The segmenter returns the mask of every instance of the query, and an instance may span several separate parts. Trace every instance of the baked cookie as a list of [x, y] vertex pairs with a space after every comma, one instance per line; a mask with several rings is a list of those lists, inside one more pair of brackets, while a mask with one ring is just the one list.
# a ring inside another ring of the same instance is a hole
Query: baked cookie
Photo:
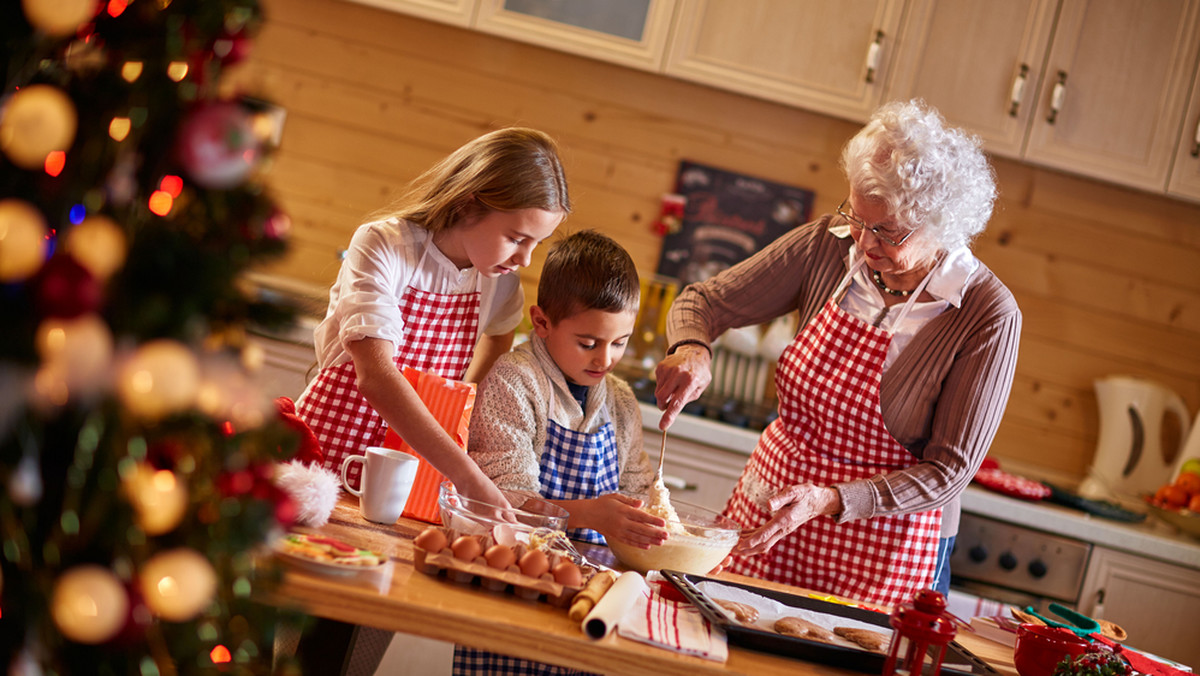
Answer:
[[891, 638], [883, 633], [856, 627], [835, 627], [833, 631], [836, 635], [851, 641], [864, 648], [873, 652], [885, 653]]
[[308, 559], [319, 562], [343, 566], [366, 567], [378, 566], [384, 561], [380, 554], [353, 546], [331, 537], [293, 533], [289, 533], [280, 543], [279, 548], [283, 553]]
[[736, 621], [745, 624], [752, 624], [758, 619], [759, 615], [758, 609], [747, 604], [725, 600], [719, 600], [714, 601], [733, 616]]
[[833, 634], [826, 629], [810, 621], [797, 617], [784, 617], [775, 622], [774, 629], [778, 633], [790, 636], [826, 642], [830, 642], [833, 638]]

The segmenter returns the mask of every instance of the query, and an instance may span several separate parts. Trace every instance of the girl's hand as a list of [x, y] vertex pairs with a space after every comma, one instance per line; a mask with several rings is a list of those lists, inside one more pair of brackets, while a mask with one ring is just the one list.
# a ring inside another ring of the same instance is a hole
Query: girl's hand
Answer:
[[493, 506], [504, 508], [511, 508], [510, 503], [496, 485], [481, 472], [472, 472], [470, 476], [461, 482], [455, 482], [455, 488], [461, 494], [471, 499], [480, 501]]
[[732, 551], [743, 556], [760, 554], [769, 550], [781, 539], [815, 517], [827, 514], [838, 514], [841, 510], [841, 497], [836, 489], [807, 483], [790, 487], [780, 491], [768, 501], [768, 506], [773, 515], [766, 523], [755, 529], [743, 533]]
[[587, 505], [585, 509], [590, 525], [586, 526], [599, 532], [609, 539], [614, 539], [642, 549], [648, 549], [654, 545], [661, 545], [667, 540], [668, 534], [665, 529], [666, 521], [642, 511], [643, 501], [619, 494], [609, 494], [585, 501]]
[[699, 398], [711, 381], [711, 354], [706, 347], [694, 344], [685, 344], [678, 347], [673, 354], [667, 356], [658, 364], [655, 371], [656, 383], [655, 394], [659, 408], [665, 412], [659, 422], [659, 429], [665, 431], [670, 427], [685, 405]]

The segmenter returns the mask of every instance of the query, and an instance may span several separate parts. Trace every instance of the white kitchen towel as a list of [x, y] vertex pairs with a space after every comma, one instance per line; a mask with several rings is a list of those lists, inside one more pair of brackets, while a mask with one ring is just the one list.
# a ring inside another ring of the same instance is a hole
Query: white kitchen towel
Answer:
[[696, 608], [687, 601], [678, 602], [664, 597], [659, 593], [659, 584], [652, 582], [622, 619], [617, 630], [622, 637], [674, 651], [724, 663], [729, 655], [726, 636], [722, 629], [712, 627]]

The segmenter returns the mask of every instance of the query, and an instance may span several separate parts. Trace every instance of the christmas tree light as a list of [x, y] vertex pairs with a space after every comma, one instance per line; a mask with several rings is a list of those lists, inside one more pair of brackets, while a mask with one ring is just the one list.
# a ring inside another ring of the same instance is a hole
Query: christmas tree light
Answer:
[[276, 467], [294, 454], [299, 436], [276, 413], [244, 365], [257, 363], [244, 327], [278, 328], [290, 320], [292, 310], [251, 296], [239, 280], [243, 272], [284, 253], [288, 221], [262, 184], [262, 159], [270, 147], [254, 127], [261, 104], [217, 95], [223, 71], [245, 55], [263, 17], [255, 0], [25, 0], [0, 3], [0, 70], [5, 75], [0, 98], [0, 468], [0, 670], [10, 674], [294, 674], [294, 665], [272, 665], [272, 637], [278, 622], [296, 618], [254, 601], [281, 573], [256, 551], [295, 519], [297, 508], [273, 480]]

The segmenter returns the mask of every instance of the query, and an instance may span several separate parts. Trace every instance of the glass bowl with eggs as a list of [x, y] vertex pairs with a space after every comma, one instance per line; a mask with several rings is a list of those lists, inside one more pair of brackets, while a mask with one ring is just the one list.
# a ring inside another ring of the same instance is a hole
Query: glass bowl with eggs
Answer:
[[[715, 511], [682, 501], [670, 500], [679, 521], [667, 520], [668, 540], [663, 544], [643, 549], [609, 538], [607, 544], [622, 565], [643, 573], [653, 570], [673, 570], [696, 575], [706, 575], [726, 558], [738, 540], [741, 528], [737, 523]], [[647, 496], [635, 496], [648, 504]]]

